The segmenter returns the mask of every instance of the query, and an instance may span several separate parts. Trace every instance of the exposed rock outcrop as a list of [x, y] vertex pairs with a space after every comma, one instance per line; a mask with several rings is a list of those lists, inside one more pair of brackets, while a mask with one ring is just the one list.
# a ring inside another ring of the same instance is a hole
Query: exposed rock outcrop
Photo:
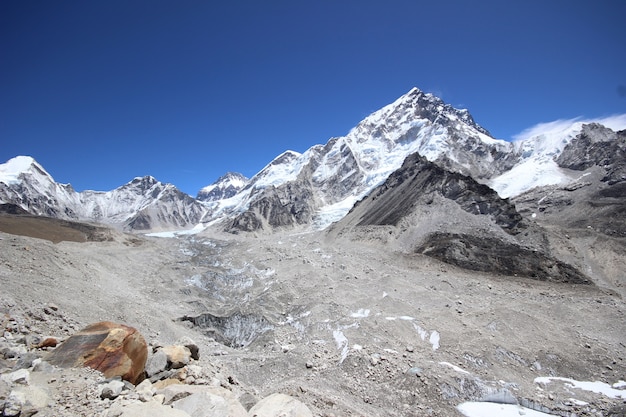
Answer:
[[402, 167], [390, 175], [383, 185], [374, 190], [366, 200], [369, 204], [365, 213], [361, 215], [358, 226], [381, 225], [391, 225], [396, 226], [402, 218], [406, 217], [417, 204], [430, 204], [433, 200], [433, 195], [440, 195], [454, 202], [467, 213], [491, 217], [496, 224], [509, 233], [517, 233], [522, 226], [522, 218], [509, 201], [499, 197], [495, 191], [467, 176], [446, 170], [415, 153], [407, 157]]
[[579, 171], [585, 170], [593, 166], [598, 166], [604, 168], [606, 173], [602, 180], [610, 185], [626, 180], [626, 131], [617, 132], [598, 124], [583, 125], [582, 132], [569, 142], [555, 161], [561, 167]]
[[590, 280], [583, 274], [575, 268], [542, 253], [497, 239], [485, 237], [480, 237], [464, 234], [442, 233], [436, 233], [429, 236], [425, 243], [416, 248], [416, 252], [424, 254], [440, 260], [466, 269], [511, 276], [516, 275], [535, 279], [576, 284], [591, 284]]

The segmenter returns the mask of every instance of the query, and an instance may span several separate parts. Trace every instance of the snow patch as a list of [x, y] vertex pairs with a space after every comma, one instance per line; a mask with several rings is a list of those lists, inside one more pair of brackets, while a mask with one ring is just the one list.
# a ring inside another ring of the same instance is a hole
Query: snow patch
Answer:
[[198, 224], [191, 229], [172, 231], [158, 232], [148, 233], [144, 236], [154, 237], [167, 238], [173, 238], [177, 237], [182, 236], [194, 235], [199, 233], [206, 229], [206, 226], [202, 224]]
[[488, 402], [466, 402], [457, 406], [457, 408], [465, 417], [518, 417], [521, 415], [528, 417], [553, 417], [553, 415], [540, 412], [517, 405], [492, 403]]
[[337, 345], [337, 349], [341, 351], [341, 358], [339, 363], [342, 363], [346, 359], [348, 352], [348, 339], [341, 330], [337, 329], [337, 330], [333, 331], [333, 337]]
[[368, 309], [359, 309], [358, 311], [351, 313], [351, 317], [356, 318], [365, 318], [369, 316], [370, 314], [370, 310]]
[[429, 341], [431, 344], [433, 348], [433, 350], [437, 350], [440, 346], [440, 336], [439, 332], [435, 331], [432, 331], [430, 336]]
[[[573, 379], [560, 377], [538, 377], [533, 381], [538, 384], [546, 385], [554, 381], [560, 381], [566, 383], [566, 386], [605, 395], [610, 398], [622, 398], [626, 399], [626, 390], [617, 389], [606, 383], [598, 381], [593, 382], [589, 381], [578, 381]], [[625, 387], [626, 385], [623, 380], [618, 383], [620, 387]]]

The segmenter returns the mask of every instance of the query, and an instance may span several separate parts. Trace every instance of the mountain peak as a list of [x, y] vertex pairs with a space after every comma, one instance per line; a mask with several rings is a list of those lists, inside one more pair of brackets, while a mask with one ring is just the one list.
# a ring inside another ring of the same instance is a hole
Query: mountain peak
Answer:
[[215, 201], [232, 197], [248, 184], [249, 179], [242, 174], [237, 172], [228, 172], [217, 179], [214, 183], [201, 189], [198, 193], [196, 198], [201, 201]]
[[20, 175], [27, 173], [34, 173], [52, 178], [41, 165], [37, 163], [33, 157], [29, 156], [17, 156], [12, 158], [5, 163], [0, 165], [0, 182], [7, 184], [15, 184], [19, 182]]

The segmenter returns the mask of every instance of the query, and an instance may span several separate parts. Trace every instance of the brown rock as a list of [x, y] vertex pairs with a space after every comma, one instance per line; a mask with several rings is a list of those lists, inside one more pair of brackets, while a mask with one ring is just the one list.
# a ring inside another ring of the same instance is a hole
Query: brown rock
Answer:
[[73, 367], [86, 366], [100, 371], [107, 377], [119, 376], [135, 385], [142, 376], [148, 353], [146, 342], [140, 333], [135, 329], [126, 325], [109, 322], [99, 322], [86, 327], [66, 340], [49, 355], [46, 360], [52, 364], [63, 367]]
[[57, 338], [55, 337], [45, 337], [41, 342], [37, 344], [36, 348], [41, 348], [56, 347], [59, 342]]

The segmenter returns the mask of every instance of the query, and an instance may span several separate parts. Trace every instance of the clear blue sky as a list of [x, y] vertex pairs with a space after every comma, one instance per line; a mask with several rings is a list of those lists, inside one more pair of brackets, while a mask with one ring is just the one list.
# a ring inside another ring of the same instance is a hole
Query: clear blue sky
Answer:
[[18, 155], [31, 155], [60, 182], [71, 183], [77, 189], [111, 190], [139, 176], [152, 175], [192, 195], [227, 171], [238, 171], [250, 177], [285, 149], [303, 152], [311, 146], [345, 134], [364, 117], [415, 87], [434, 93], [456, 107], [468, 108], [473, 117], [496, 137], [506, 139], [537, 123], [580, 116], [597, 117], [626, 112], [626, 0], [425, 1], [411, 0], [283, 0], [250, 1], [139, 0], [39, 1], [5, 0], [0, 2], [0, 163]]

